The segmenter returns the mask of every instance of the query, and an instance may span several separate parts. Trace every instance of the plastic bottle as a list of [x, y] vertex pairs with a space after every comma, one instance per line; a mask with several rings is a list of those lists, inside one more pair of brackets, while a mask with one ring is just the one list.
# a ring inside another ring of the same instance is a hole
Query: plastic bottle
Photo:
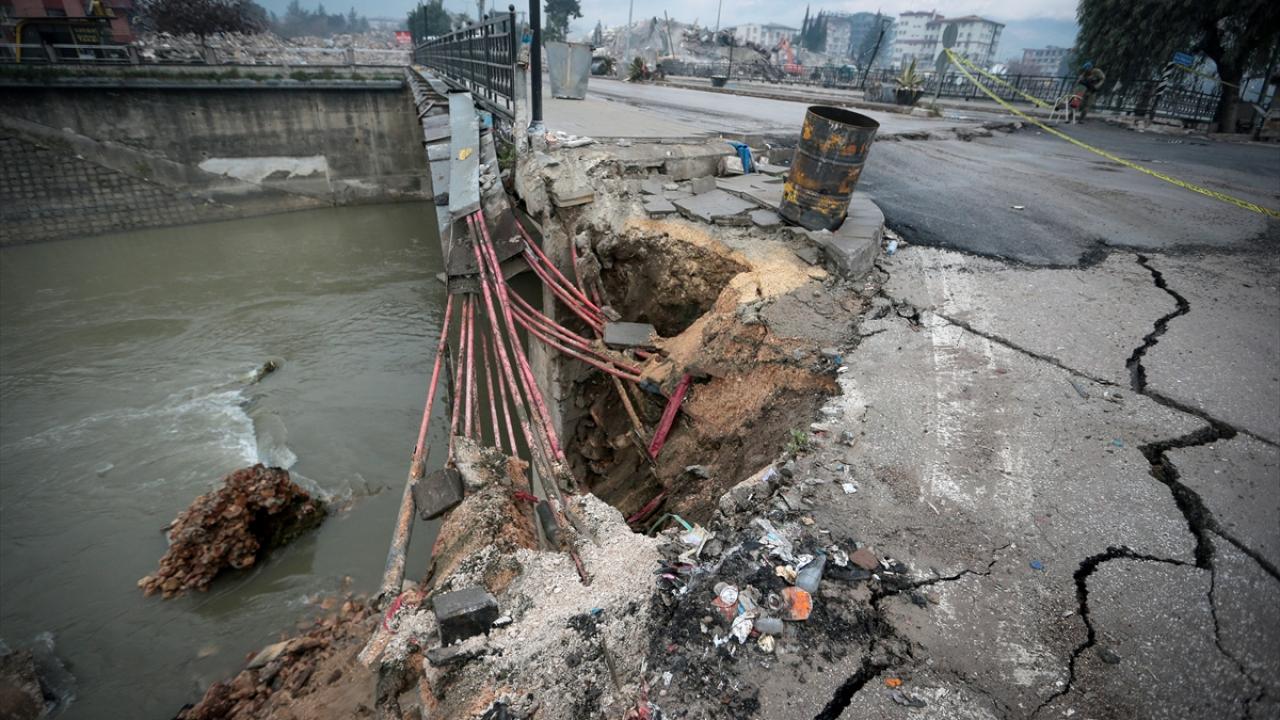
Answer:
[[797, 573], [795, 585], [811, 594], [816, 593], [819, 584], [823, 573], [827, 557], [823, 551], [817, 551], [815, 559], [806, 565]]
[[771, 617], [763, 616], [756, 619], [755, 624], [755, 629], [762, 634], [767, 635], [781, 635], [784, 627], [782, 619]]

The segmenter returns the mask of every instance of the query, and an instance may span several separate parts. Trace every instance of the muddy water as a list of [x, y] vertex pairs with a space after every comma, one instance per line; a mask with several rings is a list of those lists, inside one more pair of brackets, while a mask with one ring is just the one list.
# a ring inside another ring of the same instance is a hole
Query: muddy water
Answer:
[[[434, 218], [429, 205], [403, 204], [323, 210], [0, 250], [0, 639], [13, 648], [49, 638], [75, 681], [63, 718], [167, 718], [241, 664], [245, 655], [316, 610], [314, 600], [339, 591], [347, 575], [358, 592], [376, 588], [414, 437], [444, 302]], [[287, 465], [299, 480], [349, 506], [315, 532], [244, 573], [222, 578], [206, 593], [169, 601], [143, 597], [134, 583], [154, 569], [166, 546], [161, 527], [225, 473], [255, 461]], [[422, 573], [429, 539], [420, 525], [409, 573]], [[282, 368], [256, 384], [247, 382], [252, 370], [270, 357], [284, 360]]]

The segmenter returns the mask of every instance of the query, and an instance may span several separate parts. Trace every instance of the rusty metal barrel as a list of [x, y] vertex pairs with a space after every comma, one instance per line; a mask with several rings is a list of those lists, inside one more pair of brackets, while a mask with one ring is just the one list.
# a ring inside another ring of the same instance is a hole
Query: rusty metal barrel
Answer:
[[810, 230], [835, 229], [843, 222], [853, 192], [879, 126], [877, 121], [865, 115], [840, 108], [825, 106], [811, 106], [807, 112], [800, 142], [794, 153], [790, 171], [786, 179], [779, 214], [788, 220]]

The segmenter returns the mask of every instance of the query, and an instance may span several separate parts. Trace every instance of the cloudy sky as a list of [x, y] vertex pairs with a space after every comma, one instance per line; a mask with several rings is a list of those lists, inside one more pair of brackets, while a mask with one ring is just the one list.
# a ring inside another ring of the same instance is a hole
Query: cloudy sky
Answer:
[[[998, 54], [1001, 58], [1020, 53], [1022, 48], [1050, 45], [1070, 46], [1074, 41], [1076, 0], [819, 0], [810, 2], [811, 11], [879, 11], [895, 15], [903, 11], [934, 10], [948, 16], [976, 14], [1007, 24]], [[635, 19], [662, 15], [664, 10], [675, 20], [715, 25], [718, 3], [723, 2], [721, 26], [752, 22], [778, 22], [799, 27], [804, 15], [805, 3], [791, 0], [641, 0], [635, 6]], [[607, 26], [622, 24], [627, 20], [629, 0], [580, 0], [584, 17], [573, 24], [574, 32], [587, 33], [600, 20]], [[362, 0], [354, 3], [357, 11], [371, 17], [402, 17], [417, 0]], [[444, 0], [449, 11], [475, 11], [475, 0]], [[289, 0], [266, 0], [263, 4], [270, 10], [281, 13]], [[326, 9], [330, 12], [348, 9], [343, 0], [331, 0]], [[527, 9], [528, 0], [515, 3], [518, 10]], [[513, 0], [493, 0], [503, 8]], [[317, 0], [302, 0], [304, 6], [310, 6]]]

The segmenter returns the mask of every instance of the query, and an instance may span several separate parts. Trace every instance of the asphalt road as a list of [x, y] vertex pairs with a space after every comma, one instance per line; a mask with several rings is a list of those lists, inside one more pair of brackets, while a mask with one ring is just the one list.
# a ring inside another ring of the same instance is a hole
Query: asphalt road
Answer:
[[[914, 242], [1040, 265], [1074, 265], [1108, 247], [1148, 250], [1239, 249], [1278, 243], [1276, 221], [1126, 168], [1038, 130], [1033, 128], [973, 141], [917, 141], [876, 144], [859, 186], [881, 205], [890, 226]], [[1098, 124], [1068, 128], [1070, 135], [1162, 173], [1269, 207], [1280, 208], [1280, 147], [1255, 144], [1236, 144], [1144, 133]]]
[[[1030, 127], [969, 142], [954, 140], [881, 141], [874, 146], [858, 188], [879, 202], [890, 226], [914, 243], [949, 248], [1041, 266], [1071, 266], [1100, 257], [1108, 247], [1144, 250], [1233, 249], [1280, 245], [1280, 232], [1275, 221], [1127, 168]], [[1074, 137], [1162, 173], [1271, 208], [1280, 208], [1280, 146], [1217, 142], [1193, 137], [1135, 132], [1097, 121], [1064, 129]], [[576, 123], [589, 123], [591, 114], [600, 114], [599, 136], [618, 135], [609, 131], [623, 123], [639, 136], [647, 126], [672, 125], [714, 132], [765, 133], [798, 137], [808, 103], [752, 97], [659, 85], [636, 84], [591, 78], [588, 101], [615, 113], [626, 105], [625, 120], [606, 121], [604, 113], [573, 113]], [[866, 111], [882, 123], [881, 136], [970, 125], [972, 120], [924, 118]]]

